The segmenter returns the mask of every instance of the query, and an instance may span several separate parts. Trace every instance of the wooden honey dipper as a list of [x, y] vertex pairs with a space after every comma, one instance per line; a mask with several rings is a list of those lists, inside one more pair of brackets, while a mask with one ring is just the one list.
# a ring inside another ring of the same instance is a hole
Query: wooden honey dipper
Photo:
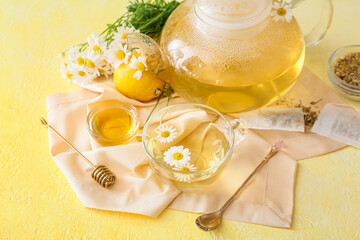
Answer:
[[90, 161], [80, 152], [73, 146], [59, 133], [50, 125], [47, 122], [43, 117], [39, 117], [42, 124], [50, 129], [60, 138], [70, 147], [81, 157], [93, 168], [92, 175], [91, 175], [94, 180], [99, 183], [102, 187], [107, 188], [111, 188], [114, 184], [116, 180], [116, 177], [114, 173], [105, 166], [103, 165], [96, 166]]

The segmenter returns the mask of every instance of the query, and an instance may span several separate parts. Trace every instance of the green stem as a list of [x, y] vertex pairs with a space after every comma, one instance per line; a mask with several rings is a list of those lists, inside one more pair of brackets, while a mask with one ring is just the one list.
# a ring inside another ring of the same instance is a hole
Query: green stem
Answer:
[[145, 29], [151, 24], [156, 21], [161, 17], [163, 17], [166, 13], [165, 9], [163, 12], [159, 14], [154, 18], [150, 21], [149, 21], [145, 24], [138, 28], [140, 29], [137, 30], [140, 30], [141, 33], [143, 29]]
[[[162, 97], [166, 91], [166, 87], [167, 83], [165, 82], [163, 87], [163, 91], [161, 93], [158, 97], [156, 103], [154, 107], [151, 111], [146, 120], [145, 123], [148, 122], [149, 119], [152, 114], [157, 107]], [[168, 98], [168, 102], [170, 101]]]

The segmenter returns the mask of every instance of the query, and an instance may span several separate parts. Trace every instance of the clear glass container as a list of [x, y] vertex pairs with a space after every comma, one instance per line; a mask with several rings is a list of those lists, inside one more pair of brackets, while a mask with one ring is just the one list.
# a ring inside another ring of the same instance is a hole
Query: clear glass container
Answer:
[[[235, 144], [243, 140], [247, 131], [245, 123], [240, 120], [235, 120], [229, 121], [218, 111], [205, 105], [197, 104], [180, 104], [166, 107], [153, 114], [144, 126], [142, 140], [143, 146], [147, 155], [149, 164], [157, 174], [170, 180], [181, 190], [186, 191], [200, 190], [207, 187], [213, 183], [228, 163]], [[169, 165], [165, 160], [166, 152], [174, 147], [178, 147], [182, 145], [184, 152], [184, 156], [187, 150], [190, 154], [190, 159], [189, 164], [193, 165], [196, 169], [184, 171], [179, 167]], [[159, 129], [170, 127], [174, 129], [176, 138], [168, 142], [160, 140], [162, 133]], [[194, 120], [186, 121], [187, 116], [191, 118], [197, 116], [204, 116], [196, 121]], [[180, 125], [173, 124], [178, 120]], [[204, 118], [210, 118], [205, 121]], [[197, 121], [203, 121], [201, 124]], [[202, 131], [206, 131], [206, 134]]]
[[139, 128], [140, 121], [139, 116], [135, 107], [129, 104], [120, 101], [114, 100], [107, 101], [101, 102], [93, 107], [89, 112], [87, 116], [87, 127], [89, 132], [94, 139], [101, 144], [105, 146], [110, 146], [115, 145], [126, 144], [137, 132]]
[[[305, 46], [311, 46], [318, 42], [324, 35], [330, 24], [332, 16], [332, 6], [330, 0], [320, 0], [324, 3], [320, 21], [310, 33], [304, 37], [296, 19], [292, 17], [290, 21], [284, 20], [274, 21], [274, 14], [276, 14], [276, 0], [186, 0], [170, 15], [161, 36], [160, 47], [168, 59], [172, 74], [169, 75], [171, 86], [184, 98], [190, 102], [195, 102], [205, 104], [223, 112], [237, 112], [253, 110], [269, 104], [281, 97], [293, 86], [303, 66], [305, 53]], [[300, 1], [294, 0], [288, 3], [287, 13], [291, 13], [291, 7], [297, 5]]]
[[333, 53], [329, 59], [328, 66], [328, 76], [331, 82], [337, 91], [341, 93], [344, 96], [350, 99], [359, 101], [360, 99], [360, 86], [358, 86], [352, 85], [344, 81], [340, 78], [334, 73], [334, 65], [339, 58], [343, 57], [348, 54], [354, 52], [360, 52], [360, 45], [352, 45], [350, 46], [346, 46], [338, 49]]

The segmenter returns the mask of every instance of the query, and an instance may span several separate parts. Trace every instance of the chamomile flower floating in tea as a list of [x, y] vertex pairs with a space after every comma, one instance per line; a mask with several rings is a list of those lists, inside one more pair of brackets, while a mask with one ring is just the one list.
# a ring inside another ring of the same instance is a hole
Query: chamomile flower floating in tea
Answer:
[[127, 34], [136, 32], [140, 32], [141, 31], [137, 30], [133, 27], [129, 28], [129, 27], [120, 26], [122, 27], [117, 27], [117, 32], [114, 32], [113, 38], [113, 42], [120, 43], [126, 43], [126, 40]]
[[[176, 167], [172, 169], [184, 172], [196, 171], [197, 169], [193, 164], [187, 163], [185, 165]], [[175, 178], [179, 181], [186, 182], [190, 182], [190, 180], [194, 177], [190, 174], [188, 174], [174, 173]]]
[[156, 131], [155, 131], [158, 135], [155, 139], [162, 143], [168, 143], [172, 142], [175, 139], [177, 134], [178, 134], [176, 130], [173, 126], [169, 125], [160, 125]]
[[274, 16], [273, 19], [276, 22], [280, 21], [278, 20], [290, 22], [291, 21], [293, 16], [292, 11], [290, 7], [285, 1], [280, 1], [282, 2], [274, 2], [273, 7], [274, 10], [269, 14], [272, 16]]
[[131, 61], [130, 59], [129, 67], [133, 69], [138, 70], [134, 73], [133, 77], [139, 80], [141, 79], [142, 75], [143, 72], [148, 70], [147, 68], [146, 61], [146, 57], [142, 56], [136, 57], [137, 56], [132, 56]]
[[105, 53], [106, 59], [115, 69], [121, 65], [123, 63], [127, 64], [130, 56], [130, 51], [129, 53], [127, 45], [124, 45], [120, 43], [114, 43], [110, 44], [109, 48]]
[[174, 147], [170, 147], [166, 152], [165, 150], [163, 160], [168, 164], [171, 166], [177, 166], [175, 167], [183, 166], [190, 161], [191, 157], [190, 156], [191, 154], [188, 148], [184, 148], [183, 146], [172, 146]]
[[90, 37], [87, 38], [87, 39], [89, 50], [95, 52], [96, 54], [100, 54], [104, 53], [105, 50], [107, 45], [105, 40], [103, 36], [101, 36], [96, 32], [97, 33], [92, 33]]

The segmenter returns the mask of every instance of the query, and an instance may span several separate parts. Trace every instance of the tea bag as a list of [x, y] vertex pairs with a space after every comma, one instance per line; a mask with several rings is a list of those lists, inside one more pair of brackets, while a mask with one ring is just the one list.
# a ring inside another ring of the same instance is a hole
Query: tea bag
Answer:
[[346, 144], [351, 145], [355, 147], [360, 149], [360, 114], [354, 111], [349, 111], [344, 108], [350, 108], [355, 109], [354, 107], [349, 105], [333, 104], [327, 104], [321, 112], [319, 116], [311, 131], [318, 134]]
[[305, 129], [304, 124], [304, 114], [301, 108], [283, 108], [271, 107], [267, 107], [259, 110], [254, 111], [242, 114], [241, 113], [241, 118], [245, 120], [248, 128], [258, 129], [275, 130], [279, 130], [300, 132], [304, 132]]

